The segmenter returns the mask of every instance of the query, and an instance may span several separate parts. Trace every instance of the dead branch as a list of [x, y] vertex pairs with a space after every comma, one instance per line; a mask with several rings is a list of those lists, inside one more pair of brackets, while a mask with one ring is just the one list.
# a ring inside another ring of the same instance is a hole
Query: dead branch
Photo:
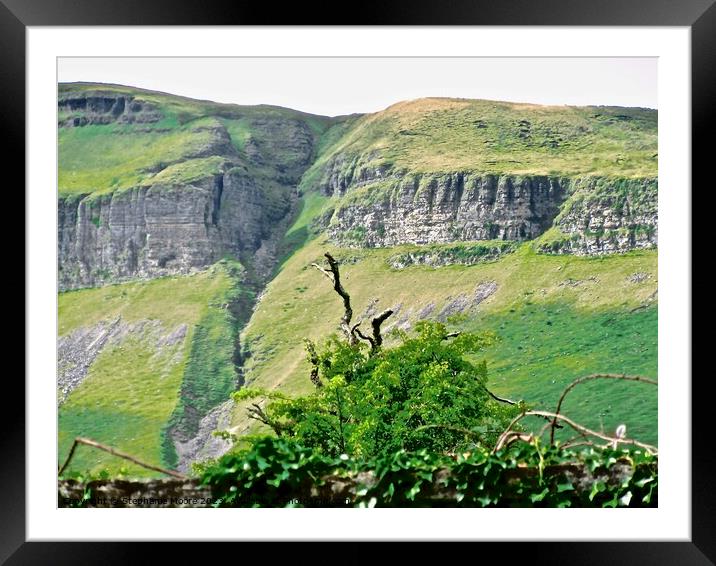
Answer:
[[461, 332], [457, 331], [446, 334], [443, 338], [445, 340], [456, 337], [460, 336]]
[[361, 330], [357, 327], [360, 325], [356, 325], [355, 327], [354, 325], [353, 331], [358, 337], [370, 343], [371, 347], [371, 352], [375, 351], [376, 347], [376, 345], [375, 340], [371, 337], [363, 334]]
[[554, 445], [554, 431], [557, 426], [557, 417], [560, 413], [562, 404], [567, 394], [578, 385], [584, 382], [596, 379], [615, 379], [648, 383], [653, 385], [657, 385], [656, 381], [645, 377], [622, 374], [599, 373], [581, 377], [575, 380], [566, 387], [560, 397], [555, 412], [555, 416], [552, 420], [552, 425], [550, 435], [550, 444]]
[[176, 471], [166, 469], [146, 463], [130, 455], [98, 442], [86, 438], [76, 437], [74, 441], [67, 458], [63, 465], [59, 470], [58, 475], [61, 475], [68, 466], [75, 453], [76, 447], [80, 444], [86, 445], [109, 453], [120, 458], [130, 461], [142, 467], [184, 480], [189, 478], [188, 477]]
[[391, 309], [387, 309], [377, 317], [373, 318], [372, 323], [374, 346], [374, 350], [378, 349], [382, 346], [383, 340], [380, 328], [383, 322], [393, 314], [393, 312]]
[[518, 403], [510, 399], [500, 397], [495, 394], [485, 387], [484, 386], [485, 391], [494, 399], [499, 402], [505, 403], [511, 405], [517, 405]]
[[327, 277], [333, 284], [334, 289], [338, 295], [342, 298], [344, 307], [344, 313], [341, 319], [340, 328], [351, 346], [357, 344], [359, 338], [370, 343], [371, 347], [371, 355], [379, 350], [383, 342], [383, 338], [381, 332], [381, 324], [394, 313], [389, 309], [372, 319], [372, 337], [363, 334], [359, 327], [363, 320], [351, 326], [351, 322], [353, 315], [350, 296], [341, 283], [340, 274], [338, 263], [329, 252], [324, 254], [328, 262], [330, 271], [315, 263], [311, 264]]
[[560, 414], [543, 411], [525, 411], [513, 419], [510, 424], [500, 437], [493, 451], [496, 452], [504, 446], [507, 439], [518, 432], [511, 429], [518, 421], [528, 416], [534, 416], [545, 417], [551, 419], [558, 419], [564, 422], [575, 430], [582, 433], [587, 436], [590, 436], [604, 440], [613, 445], [624, 444], [637, 446], [655, 454], [659, 453], [657, 447], [635, 440], [618, 437], [616, 436], [612, 437], [585, 427]]
[[338, 295], [342, 298], [344, 307], [344, 314], [341, 320], [340, 326], [350, 345], [357, 344], [357, 339], [350, 325], [352, 319], [353, 313], [351, 305], [350, 296], [345, 290], [341, 283], [339, 267], [337, 262], [330, 253], [326, 252], [324, 255], [328, 261], [330, 272], [315, 263], [311, 264], [324, 274], [333, 284], [334, 289]]

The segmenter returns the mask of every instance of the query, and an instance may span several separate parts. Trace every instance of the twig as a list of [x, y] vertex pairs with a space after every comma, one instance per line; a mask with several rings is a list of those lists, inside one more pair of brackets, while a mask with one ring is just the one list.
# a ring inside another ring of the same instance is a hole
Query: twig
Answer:
[[552, 425], [550, 435], [550, 444], [554, 445], [554, 433], [557, 423], [557, 417], [560, 413], [562, 404], [567, 394], [576, 386], [586, 381], [597, 379], [617, 379], [631, 381], [637, 381], [657, 385], [656, 381], [645, 377], [621, 374], [600, 373], [598, 374], [593, 374], [581, 377], [575, 380], [566, 387], [559, 399], [555, 412], [555, 417], [552, 421]]
[[252, 406], [247, 408], [248, 417], [254, 420], [256, 420], [268, 426], [280, 437], [285, 427], [282, 423], [271, 420], [258, 403], [251, 403]]
[[500, 397], [495, 394], [485, 387], [484, 386], [485, 391], [494, 399], [499, 402], [505, 403], [511, 405], [517, 405], [518, 403], [510, 399]]
[[510, 435], [516, 432], [511, 430], [518, 421], [527, 416], [535, 416], [546, 417], [552, 419], [558, 419], [563, 421], [577, 431], [606, 441], [610, 443], [619, 443], [633, 445], [643, 448], [654, 454], [658, 453], [658, 448], [654, 446], [644, 443], [635, 440], [609, 436], [590, 429], [579, 424], [560, 414], [543, 411], [526, 411], [513, 419], [508, 427], [498, 440], [493, 452], [498, 451], [504, 444], [505, 439]]
[[69, 464], [75, 452], [77, 445], [82, 444], [107, 452], [113, 455], [130, 461], [142, 467], [184, 480], [188, 479], [188, 477], [176, 471], [166, 469], [143, 462], [132, 456], [123, 452], [117, 450], [111, 447], [89, 439], [77, 437], [74, 441], [67, 458], [65, 462], [57, 474], [61, 476]]

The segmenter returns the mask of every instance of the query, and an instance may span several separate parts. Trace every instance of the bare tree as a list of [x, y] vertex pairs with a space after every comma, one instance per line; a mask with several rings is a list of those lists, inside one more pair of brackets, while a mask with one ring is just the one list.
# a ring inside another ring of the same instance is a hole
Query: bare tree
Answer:
[[[372, 336], [368, 336], [360, 330], [361, 320], [351, 326], [353, 315], [350, 296], [341, 283], [341, 278], [338, 263], [329, 252], [324, 253], [328, 263], [328, 270], [314, 262], [312, 265], [327, 277], [331, 282], [335, 291], [343, 299], [344, 312], [340, 322], [340, 327], [346, 339], [351, 346], [357, 344], [359, 339], [366, 341], [371, 345], [371, 356], [379, 351], [383, 342], [381, 331], [381, 324], [394, 313], [389, 308], [371, 320]], [[310, 360], [317, 371], [317, 359], [314, 348], [313, 353], [309, 350]], [[316, 383], [312, 372], [312, 382]]]

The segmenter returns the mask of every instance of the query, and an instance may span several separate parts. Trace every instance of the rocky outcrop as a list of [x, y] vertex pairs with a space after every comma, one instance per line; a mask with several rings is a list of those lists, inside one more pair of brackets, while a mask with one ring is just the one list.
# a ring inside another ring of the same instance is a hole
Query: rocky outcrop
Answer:
[[233, 168], [225, 173], [209, 176], [189, 184], [159, 184], [134, 188], [98, 196], [71, 196], [60, 199], [58, 205], [58, 260], [60, 289], [90, 286], [132, 278], [147, 278], [176, 273], [185, 273], [208, 266], [227, 254], [239, 257], [242, 252], [254, 253], [272, 236], [272, 229], [291, 209], [291, 194], [286, 194], [283, 199], [272, 198], [242, 168]]
[[539, 246], [542, 251], [550, 253], [585, 255], [597, 255], [624, 252], [635, 249], [655, 248], [658, 244], [658, 192], [656, 179], [640, 179], [619, 182], [612, 186], [601, 184], [594, 180], [587, 181], [565, 205], [555, 223], [560, 235]]
[[234, 405], [233, 400], [229, 400], [217, 406], [201, 419], [196, 434], [187, 440], [182, 440], [180, 434], [173, 434], [173, 440], [178, 459], [177, 470], [183, 473], [191, 472], [191, 463], [219, 457], [228, 451], [233, 445], [232, 441], [222, 437], [213, 435], [213, 431], [229, 429]]
[[473, 265], [497, 260], [504, 255], [515, 251], [516, 245], [512, 242], [492, 242], [484, 244], [478, 243], [460, 244], [449, 246], [427, 246], [413, 251], [397, 254], [386, 259], [391, 268], [400, 270], [415, 265], [422, 265], [437, 268], [450, 265]]
[[66, 127], [80, 127], [88, 125], [119, 123], [150, 123], [157, 122], [162, 119], [163, 115], [156, 106], [148, 102], [139, 100], [128, 94], [97, 90], [99, 91], [80, 91], [63, 93], [58, 96], [59, 126]]
[[459, 172], [450, 174], [434, 174], [412, 175], [393, 181], [387, 190], [383, 185], [372, 194], [370, 185], [359, 194], [346, 193], [346, 201], [337, 208], [328, 227], [329, 234], [338, 241], [371, 247], [382, 247], [408, 243], [421, 244], [490, 239], [519, 240], [535, 238], [549, 228], [566, 196], [565, 181], [559, 178], [480, 175]]
[[[384, 170], [364, 168], [351, 175], [350, 170], [344, 177], [328, 176], [338, 202], [326, 228], [332, 239], [343, 246], [384, 247], [402, 244], [427, 244], [482, 240], [533, 240], [555, 226], [561, 236], [540, 244], [539, 249], [547, 253], [603, 254], [657, 246], [657, 179], [636, 179], [632, 180], [595, 178], [576, 179], [542, 176], [501, 176], [466, 173], [401, 175]], [[346, 187], [349, 180], [358, 184]]]

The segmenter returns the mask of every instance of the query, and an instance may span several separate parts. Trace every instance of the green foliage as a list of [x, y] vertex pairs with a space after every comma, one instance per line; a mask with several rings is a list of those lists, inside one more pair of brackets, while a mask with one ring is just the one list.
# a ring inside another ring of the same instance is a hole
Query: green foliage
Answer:
[[[204, 468], [201, 477], [202, 484], [210, 486], [217, 507], [337, 506], [374, 507], [378, 506], [521, 507], [657, 507], [657, 457], [639, 451], [591, 450], [579, 452], [530, 444], [518, 444], [494, 454], [480, 448], [453, 456], [431, 452], [427, 450], [387, 452], [373, 458], [358, 458], [345, 455], [332, 456], [285, 438], [265, 437], [246, 450], [224, 456]], [[329, 480], [355, 481], [355, 489], [350, 497], [321, 497], [321, 487]], [[569, 474], [577, 467], [592, 477], [586, 488], [579, 484], [585, 478]], [[623, 473], [625, 467], [632, 471]]]
[[[486, 388], [487, 371], [485, 362], [474, 364], [465, 360], [465, 354], [477, 352], [496, 341], [490, 332], [468, 333], [446, 340], [447, 329], [441, 323], [423, 322], [416, 326], [417, 334], [412, 337], [402, 336], [401, 344], [380, 350], [374, 356], [361, 344], [352, 346], [333, 336], [318, 354], [319, 375], [323, 385], [310, 395], [293, 399], [274, 393], [265, 413], [271, 424], [282, 436], [296, 440], [327, 455], [335, 456], [345, 453], [361, 457], [373, 457], [383, 452], [425, 449], [436, 452], [454, 451], [478, 443], [492, 444], [516, 409], [491, 400]], [[267, 391], [246, 389], [235, 394], [233, 399], [240, 401], [256, 396], [265, 396]]]
[[261, 507], [292, 506], [290, 501], [296, 493], [306, 489], [312, 484], [331, 471], [332, 466], [340, 459], [325, 456], [309, 448], [302, 447], [294, 442], [283, 439], [264, 438], [255, 443], [249, 451], [224, 456], [215, 464], [207, 467], [201, 477], [202, 484], [211, 486], [212, 493], [217, 501], [216, 506], [228, 507], [237, 506]]

